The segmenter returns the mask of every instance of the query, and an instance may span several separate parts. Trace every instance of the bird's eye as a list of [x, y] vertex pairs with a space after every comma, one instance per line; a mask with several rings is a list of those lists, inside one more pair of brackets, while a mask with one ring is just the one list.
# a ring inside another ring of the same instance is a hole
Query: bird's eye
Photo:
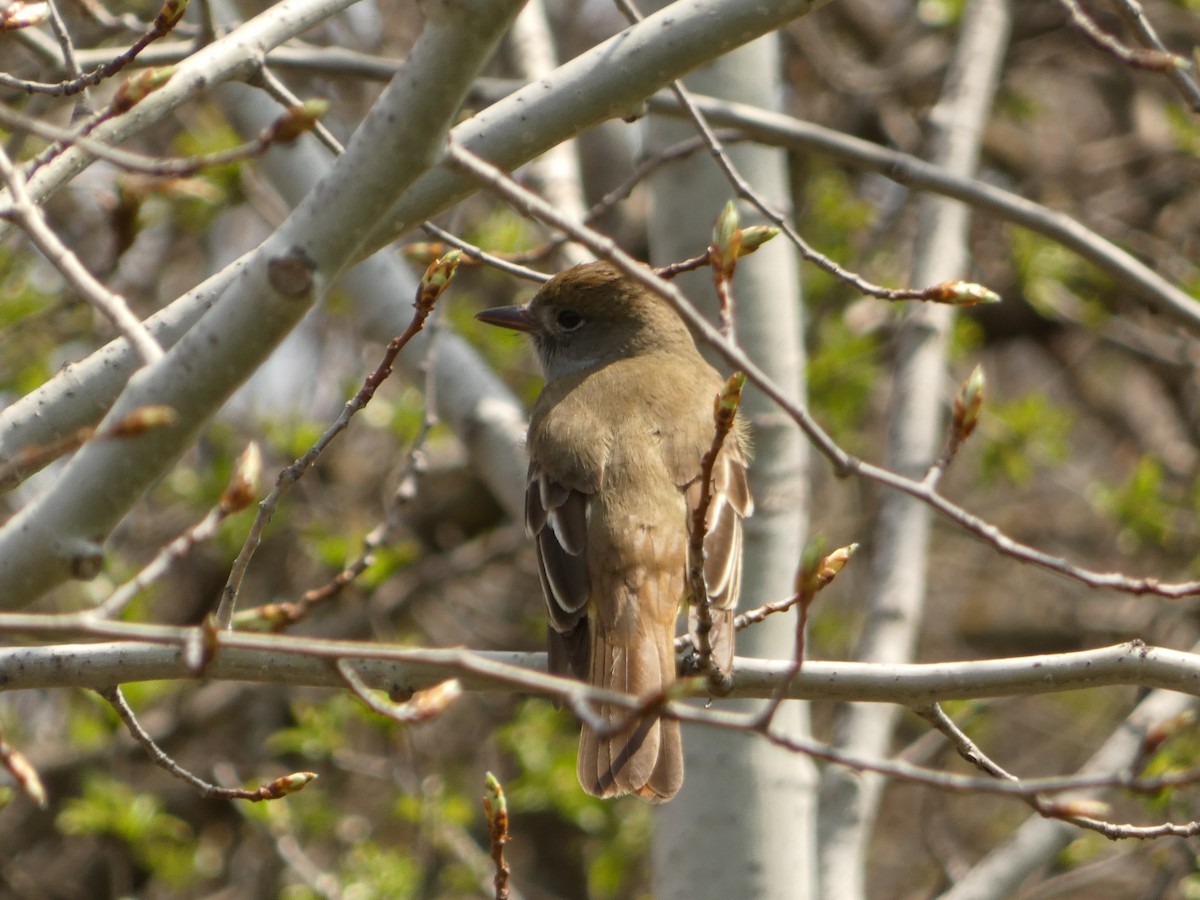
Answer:
[[556, 318], [557, 324], [566, 331], [573, 331], [582, 325], [584, 320], [582, 315], [573, 309], [563, 309], [558, 312]]

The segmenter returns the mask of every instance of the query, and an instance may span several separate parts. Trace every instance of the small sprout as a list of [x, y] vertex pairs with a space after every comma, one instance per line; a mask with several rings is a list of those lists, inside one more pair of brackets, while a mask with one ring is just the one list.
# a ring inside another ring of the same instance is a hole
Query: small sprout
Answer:
[[837, 549], [823, 558], [818, 566], [817, 577], [818, 589], [824, 588], [842, 571], [850, 559], [859, 548], [859, 544], [855, 542]]
[[161, 404], [153, 404], [136, 408], [101, 434], [104, 438], [122, 438], [138, 436], [149, 430], [173, 425], [178, 419], [178, 415], [172, 407]]
[[166, 84], [175, 73], [175, 65], [149, 69], [131, 76], [117, 89], [109, 106], [109, 115], [119, 115], [127, 112], [152, 93]]
[[287, 602], [265, 604], [252, 609], [240, 611], [234, 616], [234, 623], [238, 630], [278, 631], [295, 622], [298, 617], [296, 604]]
[[422, 277], [418, 289], [417, 298], [414, 304], [420, 310], [430, 311], [436, 301], [445, 290], [454, 276], [462, 257], [462, 251], [455, 249], [441, 256], [429, 265]]
[[161, 404], [152, 404], [136, 408], [121, 419], [92, 437], [103, 439], [123, 439], [139, 436], [153, 429], [171, 426], [178, 421], [178, 415], [172, 407]]
[[485, 774], [485, 786], [486, 792], [483, 798], [483, 806], [488, 823], [489, 830], [494, 836], [503, 835], [503, 840], [507, 840], [507, 830], [508, 814], [506, 798], [501, 783], [490, 771]]
[[220, 500], [221, 511], [227, 515], [242, 510], [253, 502], [257, 498], [263, 467], [262, 454], [256, 442], [251, 442], [239, 457], [232, 476]]
[[741, 229], [741, 238], [738, 257], [749, 255], [780, 234], [780, 229], [773, 226], [756, 225]]
[[510, 839], [507, 803], [502, 786], [492, 773], [488, 772], [485, 777], [485, 793], [482, 799], [483, 808], [490, 838], [490, 855], [496, 872], [493, 878], [495, 900], [507, 900], [510, 895], [508, 885], [510, 869], [504, 855], [504, 846]]
[[743, 388], [746, 380], [746, 374], [740, 371], [734, 373], [729, 377], [721, 391], [716, 397], [714, 413], [714, 417], [718, 425], [726, 430], [730, 428], [741, 405]]
[[315, 773], [306, 771], [293, 773], [276, 779], [256, 791], [255, 800], [269, 800], [278, 799], [300, 791], [319, 776]]
[[183, 18], [188, 6], [188, 0], [165, 0], [153, 24], [154, 29], [160, 33], [164, 33], [170, 30]]
[[982, 367], [977, 365], [968, 378], [963, 384], [954, 402], [952, 417], [953, 438], [955, 447], [965, 441], [973, 432], [977, 425], [984, 397], [985, 379]]
[[405, 715], [396, 717], [401, 721], [417, 723], [426, 721], [439, 715], [462, 695], [461, 683], [456, 679], [449, 679], [430, 688], [418, 691], [402, 706]]
[[725, 254], [737, 237], [739, 222], [739, 218], [735, 204], [732, 200], [727, 203], [718, 217], [714, 228], [713, 240], [720, 253]]
[[727, 280], [731, 279], [740, 253], [742, 233], [738, 226], [739, 219], [736, 207], [733, 201], [729, 201], [723, 209], [716, 222], [713, 233], [713, 241], [709, 249], [709, 259], [719, 278]]
[[1087, 818], [1098, 819], [1107, 816], [1111, 811], [1110, 805], [1100, 800], [1085, 798], [1075, 798], [1044, 801], [1038, 805], [1042, 815], [1065, 818]]
[[969, 307], [981, 304], [991, 304], [1001, 302], [1001, 297], [986, 287], [976, 283], [961, 281], [950, 281], [941, 283], [927, 288], [922, 294], [925, 299], [933, 302], [942, 303], [958, 307]]
[[43, 784], [37, 772], [25, 755], [0, 737], [0, 763], [6, 768], [17, 784], [40, 808], [45, 809], [47, 805], [47, 795]]
[[823, 535], [818, 534], [808, 542], [802, 554], [801, 562], [795, 578], [795, 593], [799, 598], [799, 603], [803, 606], [807, 606], [820, 588], [819, 576], [825, 559], [825, 548], [826, 542]]
[[48, 2], [34, 2], [28, 3], [18, 0], [0, 10], [0, 32], [16, 30], [40, 25], [49, 19], [50, 9]]
[[294, 141], [304, 134], [312, 130], [318, 119], [328, 111], [331, 105], [329, 101], [321, 99], [309, 99], [299, 106], [290, 106], [281, 117], [265, 130], [263, 137], [264, 143], [273, 143], [286, 144]]

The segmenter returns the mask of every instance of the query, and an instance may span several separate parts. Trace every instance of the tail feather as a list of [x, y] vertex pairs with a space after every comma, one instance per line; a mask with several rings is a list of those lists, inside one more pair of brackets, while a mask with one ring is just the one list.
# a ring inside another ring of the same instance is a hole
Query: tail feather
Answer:
[[[587, 792], [598, 797], [615, 797], [633, 793], [652, 802], [664, 802], [675, 795], [683, 781], [683, 755], [679, 723], [652, 713], [631, 719], [630, 710], [608, 704], [601, 704], [596, 708], [597, 718], [603, 727], [600, 732], [585, 722], [581, 730], [577, 770], [580, 783]], [[599, 687], [646, 697], [663, 691], [675, 680], [675, 661], [672, 634], [652, 625], [628, 647], [613, 645], [601, 629], [593, 636], [589, 682]]]

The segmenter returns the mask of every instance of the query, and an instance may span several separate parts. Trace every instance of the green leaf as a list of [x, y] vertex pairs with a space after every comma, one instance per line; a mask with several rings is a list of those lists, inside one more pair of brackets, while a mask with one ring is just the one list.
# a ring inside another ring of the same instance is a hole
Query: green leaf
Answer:
[[56, 820], [56, 826], [64, 835], [98, 835], [112, 838], [126, 845], [135, 859], [144, 869], [175, 887], [181, 887], [198, 878], [193, 862], [195, 851], [192, 831], [187, 822], [166, 812], [161, 798], [155, 794], [134, 792], [128, 785], [97, 773], [85, 778], [82, 796], [68, 800]]
[[987, 423], [980, 461], [981, 476], [989, 481], [1002, 478], [1017, 484], [1026, 483], [1032, 476], [1036, 466], [1062, 462], [1067, 459], [1070, 451], [1069, 438], [1075, 420], [1070, 411], [1054, 405], [1042, 393], [1031, 393], [1007, 403], [990, 404], [983, 412], [982, 422]]
[[1121, 529], [1120, 540], [1132, 550], [1146, 544], [1163, 546], [1170, 536], [1175, 507], [1164, 495], [1164, 475], [1161, 462], [1153, 455], [1145, 455], [1137, 463], [1127, 479], [1115, 488], [1100, 484], [1094, 486], [1092, 494], [1095, 504], [1117, 522]]

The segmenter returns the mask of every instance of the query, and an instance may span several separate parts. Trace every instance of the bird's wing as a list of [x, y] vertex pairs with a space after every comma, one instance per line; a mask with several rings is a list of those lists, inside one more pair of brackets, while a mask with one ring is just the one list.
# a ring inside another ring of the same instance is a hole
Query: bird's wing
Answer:
[[539, 572], [551, 627], [549, 638], [549, 670], [557, 674], [571, 674], [584, 679], [588, 670], [588, 626], [586, 605], [589, 595], [589, 574], [586, 550], [588, 496], [579, 490], [560, 484], [534, 462], [530, 465], [526, 495], [526, 530], [535, 541]]
[[[735, 443], [725, 445], [717, 459], [712, 472], [711, 497], [705, 520], [704, 557], [704, 573], [709, 602], [714, 622], [710, 637], [714, 661], [722, 672], [730, 672], [734, 650], [734, 635], [733, 622], [740, 592], [743, 532], [743, 520], [753, 512], [753, 504], [748, 485], [746, 459], [739, 446]], [[689, 532], [692, 527], [694, 513], [701, 500], [702, 484], [699, 475], [686, 487]], [[695, 635], [698, 617], [694, 599], [688, 616], [690, 631]]]

